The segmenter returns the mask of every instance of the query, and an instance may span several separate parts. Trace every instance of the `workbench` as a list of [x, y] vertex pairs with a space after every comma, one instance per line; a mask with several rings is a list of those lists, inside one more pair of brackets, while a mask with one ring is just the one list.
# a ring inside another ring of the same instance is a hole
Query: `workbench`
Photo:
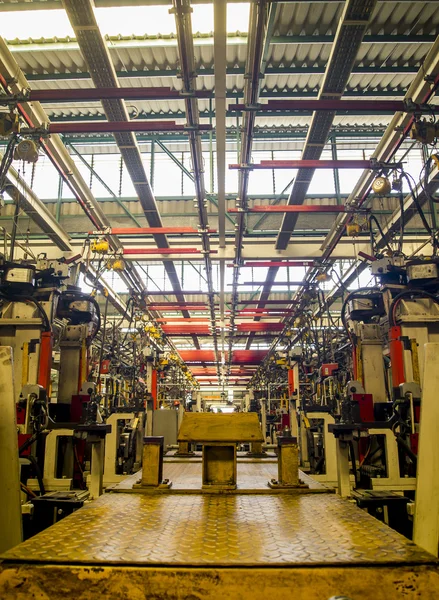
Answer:
[[[346, 596], [352, 600], [435, 599], [439, 597], [439, 571], [436, 559], [350, 502], [332, 494], [321, 493], [311, 494], [204, 494], [198, 493], [140, 494], [131, 489], [124, 493], [108, 493], [46, 530], [6, 553], [0, 574], [0, 599], [5, 600], [43, 599], [48, 600], [105, 600], [196, 599], [211, 600], [221, 598], [262, 600], [293, 597], [297, 600], [328, 600], [333, 596]], [[172, 461], [172, 469], [178, 476], [178, 463]]]

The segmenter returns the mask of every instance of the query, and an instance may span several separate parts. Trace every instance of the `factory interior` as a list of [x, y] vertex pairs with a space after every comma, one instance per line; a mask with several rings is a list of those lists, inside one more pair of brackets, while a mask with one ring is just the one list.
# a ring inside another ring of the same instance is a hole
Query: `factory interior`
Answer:
[[0, 0], [0, 600], [278, 600], [431, 600], [439, 598], [439, 309], [439, 21], [439, 0]]

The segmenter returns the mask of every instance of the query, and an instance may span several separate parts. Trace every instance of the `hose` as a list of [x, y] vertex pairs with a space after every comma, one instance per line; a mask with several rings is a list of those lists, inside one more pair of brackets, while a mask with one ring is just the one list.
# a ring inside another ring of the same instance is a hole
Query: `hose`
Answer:
[[406, 180], [409, 186], [410, 191], [411, 195], [424, 227], [430, 236], [434, 236], [433, 232], [425, 216], [421, 206], [418, 198], [415, 193], [413, 188], [412, 183], [408, 174], [402, 171], [402, 175]]
[[31, 463], [34, 469], [38, 482], [41, 495], [43, 495], [46, 493], [45, 490], [42, 473], [40, 468], [34, 456], [30, 454], [30, 455], [26, 457]]
[[1, 297], [8, 301], [13, 301], [20, 302], [24, 300], [28, 301], [34, 304], [37, 308], [42, 318], [44, 325], [44, 329], [47, 333], [51, 331], [51, 325], [49, 319], [45, 310], [41, 303], [33, 297], [20, 295], [20, 296], [9, 295], [3, 291], [0, 294]]
[[422, 297], [428, 298], [432, 300], [437, 304], [439, 304], [439, 299], [434, 295], [426, 291], [422, 290], [418, 290], [405, 290], [396, 295], [390, 305], [389, 310], [389, 324], [392, 328], [396, 324], [394, 314], [397, 305], [402, 298], [411, 296]]
[[368, 288], [364, 286], [363, 288], [359, 288], [350, 292], [344, 301], [341, 310], [341, 317], [342, 323], [346, 331], [351, 342], [353, 341], [347, 324], [346, 317], [346, 307], [349, 301], [354, 298], [358, 295], [359, 298], [363, 298], [368, 297], [361, 292], [375, 292], [380, 291], [379, 288], [373, 287]]
[[[393, 251], [388, 242], [379, 222], [375, 216], [371, 215], [369, 219], [369, 227], [372, 220], [373, 221], [374, 221], [381, 236], [381, 239], [384, 240], [389, 251], [393, 254]], [[372, 229], [370, 226], [371, 241], [371, 245], [372, 245], [373, 239], [373, 234]]]

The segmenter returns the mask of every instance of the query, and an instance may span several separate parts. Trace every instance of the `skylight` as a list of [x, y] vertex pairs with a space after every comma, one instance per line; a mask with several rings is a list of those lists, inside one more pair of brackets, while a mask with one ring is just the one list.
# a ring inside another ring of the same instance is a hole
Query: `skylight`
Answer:
[[[164, 35], [176, 34], [175, 19], [174, 15], [169, 13], [170, 6], [134, 6], [126, 7], [97, 8], [95, 12], [98, 24], [103, 34], [113, 36], [119, 35], [123, 36]], [[65, 10], [34, 10], [19, 12], [2, 12], [0, 22], [0, 35], [7, 39], [30, 39], [75, 37]], [[232, 33], [238, 31], [247, 33], [250, 3], [232, 3], [227, 6], [227, 31]], [[210, 4], [198, 4], [193, 6], [192, 21], [193, 32], [207, 34], [214, 31], [213, 3]]]

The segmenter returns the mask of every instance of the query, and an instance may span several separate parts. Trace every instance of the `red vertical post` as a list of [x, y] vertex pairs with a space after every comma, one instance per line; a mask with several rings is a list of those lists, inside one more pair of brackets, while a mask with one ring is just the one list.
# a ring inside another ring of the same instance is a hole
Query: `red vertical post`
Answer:
[[41, 336], [40, 351], [39, 361], [38, 378], [38, 384], [45, 388], [48, 395], [50, 392], [51, 373], [52, 361], [52, 354], [53, 338], [51, 330], [46, 332], [42, 332]]
[[151, 378], [151, 394], [154, 400], [153, 405], [154, 410], [158, 409], [157, 408], [157, 370], [153, 368]]
[[404, 361], [404, 350], [403, 343], [401, 340], [401, 326], [394, 326], [390, 328], [389, 337], [389, 346], [391, 363], [392, 377], [392, 384], [393, 388], [397, 388], [400, 384], [405, 382]]
[[293, 369], [289, 369], [288, 374], [288, 385], [289, 397], [290, 397], [294, 394], [295, 390], [294, 374], [294, 370]]

